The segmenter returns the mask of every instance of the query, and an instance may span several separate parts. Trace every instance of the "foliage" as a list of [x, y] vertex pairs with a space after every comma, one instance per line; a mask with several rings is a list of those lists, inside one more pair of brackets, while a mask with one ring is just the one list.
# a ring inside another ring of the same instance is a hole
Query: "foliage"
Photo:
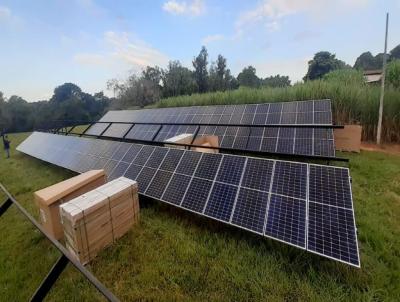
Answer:
[[371, 70], [378, 69], [382, 68], [382, 61], [379, 61], [379, 57], [378, 56], [374, 57], [369, 51], [361, 54], [356, 60], [354, 66], [355, 69], [362, 70]]
[[203, 93], [207, 91], [208, 89], [208, 72], [207, 68], [208, 62], [208, 53], [205, 47], [203, 46], [198, 56], [193, 59], [192, 63], [194, 68], [194, 73], [193, 71], [194, 78], [197, 84], [198, 90], [199, 93]]
[[310, 80], [319, 79], [323, 77], [323, 76], [331, 71], [339, 69], [348, 68], [348, 66], [342, 61], [337, 59], [335, 55], [326, 51], [322, 51], [315, 54], [312, 60], [308, 61], [308, 70], [306, 76], [305, 74], [304, 80]]
[[[383, 53], [380, 53], [375, 56], [372, 55], [371, 52], [364, 52], [357, 58], [355, 64], [354, 63], [354, 68], [364, 70], [371, 70], [382, 69], [383, 59]], [[391, 50], [387, 56], [387, 60], [389, 61], [393, 60], [400, 59], [400, 44], [399, 44]]]
[[[300, 250], [296, 248], [211, 221], [141, 197], [141, 210], [140, 223], [100, 254], [87, 268], [122, 301], [292, 301], [397, 301], [400, 293], [399, 275], [400, 259], [400, 229], [398, 223], [400, 219], [399, 195], [400, 179], [400, 156], [371, 152], [363, 152], [359, 154], [346, 154], [349, 158], [356, 220], [358, 230], [362, 269], [358, 269]], [[59, 256], [58, 251], [28, 223], [13, 205], [0, 219], [0, 226], [3, 236], [0, 242], [0, 283], [1, 301], [27, 301]], [[0, 155], [0, 180], [32, 215], [38, 220], [39, 214], [33, 199], [33, 192], [72, 176], [71, 172], [18, 153], [12, 148], [12, 156], [9, 161]], [[103, 301], [99, 294], [72, 266], [68, 266], [49, 293], [48, 301]], [[25, 138], [26, 134], [9, 135], [14, 149]]]
[[256, 88], [260, 86], [260, 80], [256, 74], [256, 70], [253, 66], [250, 66], [246, 67], [239, 73], [237, 78], [240, 86], [251, 87]]
[[400, 44], [399, 44], [390, 51], [390, 56], [391, 60], [400, 59]]
[[209, 72], [209, 83], [208, 85], [209, 91], [223, 91], [231, 89], [235, 89], [238, 88], [238, 83], [236, 79], [231, 75], [231, 71], [227, 67], [226, 59], [222, 55], [218, 55], [217, 61], [212, 63]]
[[398, 89], [400, 88], [400, 59], [396, 59], [396, 60], [391, 61], [387, 66], [386, 76], [389, 83], [390, 84], [394, 87]]
[[342, 70], [338, 70], [332, 71], [324, 75], [323, 79], [330, 82], [335, 82], [340, 83], [346, 85], [354, 85], [361, 86], [365, 84], [365, 80], [362, 72], [357, 70], [351, 69], [340, 69]]
[[1, 94], [0, 101], [0, 128], [4, 128], [6, 132], [16, 132], [32, 130], [32, 129], [46, 127], [49, 121], [60, 120], [70, 120], [87, 122], [98, 119], [104, 113], [111, 100], [102, 93], [98, 93], [91, 95], [82, 91], [77, 85], [70, 83], [66, 83], [55, 88], [54, 93], [50, 100], [30, 103], [18, 96], [12, 96], [6, 101]]
[[290, 86], [291, 84], [291, 82], [288, 76], [282, 76], [278, 74], [278, 75], [268, 77], [263, 80], [262, 81], [262, 85], [268, 87], [283, 87]]
[[162, 93], [163, 97], [177, 96], [180, 95], [189, 95], [195, 91], [197, 86], [195, 81], [192, 76], [192, 72], [187, 68], [182, 66], [179, 61], [170, 61], [167, 70], [164, 70], [162, 80], [163, 84], [163, 88]]

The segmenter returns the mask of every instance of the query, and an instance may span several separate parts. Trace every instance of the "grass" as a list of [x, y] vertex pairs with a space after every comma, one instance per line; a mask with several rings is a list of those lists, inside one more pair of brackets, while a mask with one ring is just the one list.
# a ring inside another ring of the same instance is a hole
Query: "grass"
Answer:
[[[361, 269], [356, 269], [259, 236], [201, 218], [154, 201], [141, 199], [141, 222], [111, 247], [103, 251], [88, 267], [102, 282], [122, 300], [239, 301], [396, 301], [400, 295], [400, 156], [363, 151], [360, 155], [349, 154], [361, 254]], [[57, 251], [36, 231], [13, 206], [0, 219], [0, 301], [24, 301], [28, 299], [58, 256]], [[18, 153], [13, 150], [11, 160], [0, 157], [0, 180], [36, 219], [39, 215], [31, 197], [34, 191], [72, 176], [70, 172]], [[68, 267], [50, 293], [48, 301], [96, 301], [102, 298], [73, 268]], [[14, 147], [25, 138], [26, 134], [10, 135]]]
[[[298, 100], [323, 99], [330, 98], [333, 102], [333, 111], [334, 119], [338, 124], [359, 123], [363, 126], [363, 140], [375, 140], [376, 134], [376, 126], [378, 122], [378, 116], [379, 98], [380, 90], [379, 86], [372, 86], [350, 83], [338, 78], [337, 80], [317, 80], [296, 84], [290, 87], [282, 88], [262, 88], [258, 89], [242, 88], [235, 90], [223, 92], [217, 92], [174, 97], [163, 99], [154, 106], [160, 107], [171, 107], [201, 105], [215, 105], [272, 102], [278, 102]], [[388, 87], [385, 93], [383, 127], [382, 138], [387, 142], [400, 142], [400, 91]]]

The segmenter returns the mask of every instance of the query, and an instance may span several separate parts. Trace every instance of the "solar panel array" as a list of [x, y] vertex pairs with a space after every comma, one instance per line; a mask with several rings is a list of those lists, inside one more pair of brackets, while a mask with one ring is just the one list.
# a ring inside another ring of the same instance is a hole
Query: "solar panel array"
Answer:
[[358, 267], [360, 267], [349, 172], [347, 168], [323, 166], [312, 164], [272, 160], [224, 154], [203, 153], [186, 150], [78, 137], [65, 136], [35, 132], [16, 149], [32, 156], [77, 172], [83, 172], [93, 169], [104, 168], [110, 179], [124, 176], [138, 181], [140, 194], [145, 195], [199, 214], [324, 256]]
[[109, 111], [99, 120], [102, 122], [121, 122], [134, 123], [147, 122], [151, 121], [155, 123], [185, 123], [199, 125], [215, 124], [268, 125], [272, 124], [299, 125], [332, 125], [332, 119], [331, 104], [330, 100], [311, 100], [309, 101], [304, 101], [238, 105], [206, 106], [199, 106], [157, 109], [129, 110]]
[[[321, 100], [319, 101], [310, 101], [279, 103], [224, 106], [212, 106], [138, 110], [110, 111], [99, 121], [102, 123], [95, 123], [86, 133], [92, 135], [108, 137], [116, 137], [136, 140], [162, 142], [172, 137], [182, 134], [191, 134], [197, 137], [213, 135], [218, 137], [218, 142], [220, 147], [234, 150], [303, 155], [335, 157], [335, 149], [332, 128], [304, 127], [294, 127], [298, 125], [332, 125], [331, 105], [329, 100]], [[293, 125], [293, 127], [267, 127], [272, 124], [277, 125]], [[165, 124], [161, 123], [188, 123], [188, 125]], [[159, 123], [161, 124], [134, 124], [141, 122]], [[233, 126], [238, 123], [244, 126]], [[117, 124], [119, 123], [132, 123], [130, 124]], [[253, 125], [260, 125], [258, 128]]]

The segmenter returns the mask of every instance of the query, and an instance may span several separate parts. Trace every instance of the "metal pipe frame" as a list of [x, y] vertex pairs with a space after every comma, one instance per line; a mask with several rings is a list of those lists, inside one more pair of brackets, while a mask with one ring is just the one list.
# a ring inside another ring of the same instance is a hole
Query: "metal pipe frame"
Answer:
[[[102, 124], [129, 124], [136, 125], [134, 124], [143, 125], [178, 125], [178, 126], [182, 125], [187, 126], [185, 125], [197, 126], [195, 125], [203, 126], [207, 126], [238, 127], [265, 127], [280, 128], [278, 127], [287, 128], [315, 128], [338, 129], [343, 129], [344, 125], [315, 124], [255, 124], [257, 125], [250, 124], [232, 124], [222, 123], [224, 124], [216, 123], [192, 123], [170, 122], [115, 122], [99, 121], [94, 122], [90, 122], [90, 126], [97, 123]], [[83, 122], [75, 122], [78, 123], [84, 123]], [[89, 122], [84, 122], [87, 123]]]
[[64, 248], [58, 241], [48, 234], [38, 222], [25, 210], [7, 190], [0, 182], [0, 190], [4, 192], [8, 199], [0, 206], [0, 217], [4, 214], [11, 205], [15, 205], [20, 212], [53, 244], [61, 253], [61, 255], [42, 282], [33, 295], [30, 301], [43, 301], [46, 296], [60, 275], [64, 270], [69, 262], [109, 301], [115, 302], [120, 300], [110, 291], [89, 271]]

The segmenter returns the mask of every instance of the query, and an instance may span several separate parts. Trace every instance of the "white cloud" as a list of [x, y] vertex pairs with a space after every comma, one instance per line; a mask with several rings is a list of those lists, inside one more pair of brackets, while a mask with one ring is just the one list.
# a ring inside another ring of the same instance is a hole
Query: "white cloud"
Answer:
[[236, 22], [236, 30], [240, 35], [246, 27], [259, 23], [264, 23], [269, 28], [278, 29], [280, 20], [290, 15], [304, 13], [319, 19], [328, 16], [326, 15], [342, 14], [364, 6], [370, 2], [370, 0], [338, 0], [336, 1], [326, 0], [263, 0], [258, 6], [253, 9], [241, 13]]
[[104, 33], [103, 40], [106, 48], [95, 53], [78, 53], [72, 58], [75, 62], [82, 65], [103, 67], [118, 66], [127, 69], [125, 70], [131, 69], [138, 70], [149, 65], [151, 66], [156, 65], [164, 66], [168, 63], [168, 58], [167, 56], [143, 41], [126, 32], [120, 32], [108, 31]]
[[219, 41], [224, 39], [224, 36], [220, 34], [216, 34], [212, 35], [209, 35], [205, 37], [202, 39], [202, 43], [203, 45], [207, 45], [213, 42]]
[[19, 26], [22, 24], [22, 20], [14, 14], [13, 13], [8, 7], [0, 5], [0, 24], [2, 23], [6, 25], [12, 26], [14, 27]]
[[205, 11], [205, 5], [204, 0], [194, 0], [189, 3], [185, 2], [186, 1], [169, 0], [163, 4], [162, 8], [169, 13], [176, 15], [187, 15], [198, 16], [204, 13]]

